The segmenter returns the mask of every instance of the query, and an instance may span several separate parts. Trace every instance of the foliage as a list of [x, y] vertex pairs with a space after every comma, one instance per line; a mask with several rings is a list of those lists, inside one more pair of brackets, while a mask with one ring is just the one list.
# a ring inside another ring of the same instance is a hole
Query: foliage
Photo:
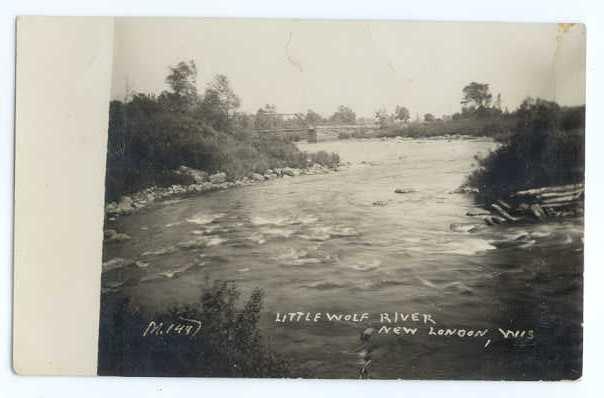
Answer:
[[307, 124], [308, 125], [313, 126], [322, 122], [324, 120], [323, 119], [320, 114], [310, 109], [309, 109], [306, 114], [304, 119]]
[[195, 98], [197, 94], [196, 83], [196, 76], [197, 72], [195, 63], [192, 60], [188, 62], [180, 62], [175, 66], [169, 68], [171, 72], [166, 78], [166, 82], [171, 88], [174, 94], [179, 96]]
[[[177, 307], [161, 313], [147, 313], [133, 305], [126, 299], [105, 296], [101, 311], [99, 347], [99, 375], [145, 376], [267, 377], [290, 377], [290, 364], [268, 347], [258, 326], [263, 302], [263, 291], [255, 289], [242, 307], [237, 306], [240, 293], [233, 283], [217, 282], [202, 291], [199, 302], [193, 305]], [[194, 336], [181, 334], [143, 335], [151, 320], [168, 324], [184, 319], [193, 319], [201, 324], [199, 331]]]
[[[236, 111], [241, 102], [225, 76], [219, 74], [207, 87], [202, 97], [196, 94], [196, 70], [193, 62], [182, 62], [171, 68], [166, 81], [170, 87], [170, 91], [164, 91], [157, 97], [150, 94], [136, 94], [126, 101], [114, 101], [110, 102], [106, 181], [106, 200], [117, 200], [123, 194], [134, 192], [152, 185], [164, 186], [182, 182], [171, 171], [183, 165], [210, 172], [225, 171], [230, 179], [246, 176], [251, 172], [262, 173], [269, 168], [286, 167], [307, 167], [306, 155], [297, 148], [290, 139], [274, 135], [254, 134], [249, 128], [263, 119], [258, 117], [254, 120], [249, 116]], [[277, 111], [274, 107], [268, 105], [262, 110], [265, 114]]]
[[376, 134], [377, 137], [400, 136], [414, 138], [425, 138], [450, 135], [460, 135], [482, 137], [491, 137], [499, 141], [505, 140], [510, 134], [516, 123], [516, 118], [513, 114], [506, 117], [500, 116], [489, 118], [456, 118], [438, 123], [433, 123], [411, 122], [402, 126], [393, 126], [380, 129]]
[[478, 159], [480, 168], [468, 178], [467, 185], [479, 188], [479, 199], [487, 203], [519, 190], [552, 185], [559, 185], [582, 182], [584, 178], [584, 107], [562, 108], [556, 103], [539, 99], [527, 98], [516, 112], [517, 124], [508, 140], [503, 145], [483, 159]]
[[394, 118], [403, 122], [408, 122], [410, 118], [410, 114], [409, 110], [405, 107], [400, 107], [402, 106], [397, 105], [395, 109]]
[[240, 106], [240, 99], [234, 92], [227, 77], [223, 75], [217, 75], [211, 83], [207, 87], [198, 109], [199, 114], [198, 116], [215, 129], [225, 131], [229, 130], [231, 126], [230, 122], [234, 116], [235, 112]]
[[188, 62], [180, 62], [175, 66], [170, 68], [170, 73], [165, 80], [171, 89], [171, 91], [164, 91], [160, 96], [159, 100], [163, 106], [173, 112], [186, 112], [193, 106], [197, 100], [197, 95], [196, 78], [197, 72], [195, 64], [192, 60]]
[[463, 88], [463, 97], [461, 103], [464, 108], [471, 109], [477, 109], [486, 108], [490, 107], [492, 99], [492, 94], [490, 93], [489, 84], [480, 83], [472, 82]]
[[276, 107], [275, 105], [267, 104], [265, 106], [257, 111], [255, 118], [255, 129], [261, 130], [266, 129], [274, 129], [280, 126], [282, 120], [277, 114]]
[[343, 105], [340, 105], [337, 110], [330, 118], [330, 122], [337, 124], [354, 124], [356, 120], [356, 114], [352, 110], [352, 109]]
[[380, 128], [385, 128], [392, 125], [394, 119], [392, 115], [388, 114], [387, 110], [385, 108], [381, 108], [376, 111], [375, 112], [375, 119]]
[[400, 126], [384, 122], [387, 118], [385, 111], [376, 113], [381, 129], [377, 132], [376, 136], [400, 136], [417, 138], [453, 135], [478, 136], [491, 137], [504, 144], [484, 159], [477, 159], [479, 167], [468, 179], [466, 184], [479, 189], [478, 199], [486, 203], [519, 190], [550, 185], [557, 185], [581, 182], [584, 178], [584, 143], [585, 107], [560, 107], [557, 103], [535, 98], [527, 98], [514, 112], [502, 111], [502, 96], [498, 93], [493, 104], [489, 84], [472, 82], [463, 88], [462, 108], [461, 113], [435, 120], [432, 114], [425, 114], [424, 119], [427, 123], [413, 122]]

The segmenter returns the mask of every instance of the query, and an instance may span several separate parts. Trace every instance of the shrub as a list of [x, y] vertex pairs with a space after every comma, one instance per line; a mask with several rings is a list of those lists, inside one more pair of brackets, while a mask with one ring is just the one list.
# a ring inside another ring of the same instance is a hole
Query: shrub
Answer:
[[[306, 156], [292, 142], [302, 139], [316, 140], [316, 135], [311, 132], [293, 132], [284, 136], [270, 135], [257, 135], [243, 130], [242, 126], [250, 124], [241, 122], [248, 119], [247, 115], [237, 112], [240, 102], [239, 97], [234, 93], [226, 76], [218, 75], [207, 87], [203, 95], [199, 95], [196, 88], [196, 68], [193, 61], [180, 63], [170, 68], [171, 72], [165, 80], [171, 89], [157, 96], [150, 94], [135, 94], [126, 101], [111, 101], [109, 111], [108, 140], [105, 199], [109, 201], [118, 199], [123, 194], [135, 192], [152, 185], [187, 184], [187, 180], [174, 175], [171, 171], [182, 165], [203, 170], [209, 173], [224, 171], [231, 179], [241, 177], [253, 172], [262, 173], [269, 168], [306, 166]], [[333, 157], [319, 157], [316, 162], [334, 163]]]
[[[137, 191], [152, 185], [186, 184], [191, 182], [173, 175], [172, 171], [182, 165], [200, 169], [210, 173], [225, 171], [230, 179], [240, 178], [252, 172], [262, 173], [269, 169], [288, 167], [302, 168], [307, 166], [307, 155], [298, 149], [290, 137], [235, 131], [224, 132], [216, 130], [194, 115], [181, 112], [170, 112], [162, 108], [153, 97], [139, 96], [127, 103], [112, 101], [110, 108], [109, 139], [107, 157], [106, 186], [106, 200], [117, 200], [121, 195]], [[322, 155], [312, 160], [333, 168], [337, 161], [333, 156]]]
[[540, 100], [533, 100], [522, 105], [518, 112], [518, 123], [508, 140], [484, 159], [477, 159], [480, 167], [470, 175], [466, 184], [479, 189], [479, 200], [485, 202], [490, 202], [516, 191], [544, 186], [577, 183], [584, 181], [584, 118], [580, 115], [584, 114], [584, 107], [570, 108], [560, 108], [556, 103]]
[[[233, 283], [217, 282], [201, 294], [200, 300], [196, 305], [182, 306], [157, 314], [146, 314], [127, 300], [103, 297], [100, 325], [99, 350], [99, 375], [147, 376], [273, 377], [285, 377], [291, 375], [289, 363], [274, 352], [266, 345], [258, 326], [264, 294], [258, 289], [254, 290], [245, 304], [241, 307], [236, 306], [240, 293]], [[196, 336], [171, 334], [142, 336], [151, 319], [157, 322], [162, 321], [166, 324], [181, 318], [197, 320], [202, 325]]]

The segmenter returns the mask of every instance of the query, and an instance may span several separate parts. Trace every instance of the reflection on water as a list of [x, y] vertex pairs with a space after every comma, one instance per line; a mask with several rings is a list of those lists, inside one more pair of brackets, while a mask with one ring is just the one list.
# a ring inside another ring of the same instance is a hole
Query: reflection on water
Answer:
[[[133, 237], [129, 241], [105, 246], [104, 259], [115, 269], [103, 275], [104, 297], [125, 295], [151, 311], [197, 300], [208, 279], [236, 280], [245, 296], [256, 286], [265, 289], [265, 315], [261, 325], [273, 348], [288, 355], [301, 368], [310, 368], [321, 377], [358, 377], [359, 358], [371, 354], [370, 378], [496, 378], [537, 379], [576, 378], [580, 373], [583, 222], [577, 219], [538, 225], [485, 227], [464, 214], [478, 210], [469, 196], [450, 193], [460, 185], [473, 166], [473, 156], [494, 148], [494, 143], [484, 140], [386, 142], [377, 140], [350, 140], [301, 145], [305, 151], [325, 150], [338, 152], [344, 161], [352, 163], [336, 173], [274, 180], [266, 183], [157, 204], [147, 210], [118, 220], [112, 227]], [[275, 324], [275, 313], [293, 312], [397, 312], [431, 314], [440, 328], [534, 329], [535, 339], [494, 340], [485, 348], [485, 340], [452, 337], [376, 335], [362, 348], [358, 336], [372, 323], [334, 322]], [[134, 261], [136, 267], [120, 267]], [[406, 193], [393, 193], [397, 187]]]

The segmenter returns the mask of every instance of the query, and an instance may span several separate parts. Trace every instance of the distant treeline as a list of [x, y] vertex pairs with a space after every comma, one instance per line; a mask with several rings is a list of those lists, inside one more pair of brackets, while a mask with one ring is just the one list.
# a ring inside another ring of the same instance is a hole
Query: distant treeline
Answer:
[[479, 189], [478, 200], [486, 204], [520, 190], [548, 186], [580, 183], [584, 181], [585, 106], [562, 107], [557, 103], [537, 98], [528, 98], [515, 110], [502, 109], [501, 94], [497, 95], [494, 102], [488, 84], [473, 82], [462, 88], [461, 112], [439, 118], [427, 113], [422, 120], [409, 121], [408, 112], [403, 112], [406, 117], [404, 123], [396, 122], [400, 107], [391, 115], [377, 112], [376, 116], [380, 122], [381, 128], [374, 132], [368, 132], [363, 136], [400, 136], [417, 138], [452, 135], [492, 137], [503, 145], [483, 159], [477, 159], [479, 167], [467, 178], [466, 185]]
[[380, 126], [380, 130], [376, 132], [376, 136], [399, 136], [416, 138], [453, 135], [486, 136], [501, 140], [509, 136], [517, 122], [517, 117], [514, 113], [503, 107], [501, 94], [497, 94], [494, 101], [488, 84], [484, 83], [471, 82], [462, 89], [461, 111], [451, 115], [444, 115], [438, 118], [430, 113], [424, 114], [422, 119], [418, 114], [415, 119], [411, 120], [409, 111], [403, 107], [397, 106], [393, 114], [389, 114], [383, 109], [376, 112], [376, 120]]
[[334, 113], [328, 117], [324, 117], [318, 113], [310, 109], [305, 113], [301, 113], [287, 114], [279, 113], [275, 105], [268, 104], [253, 114], [240, 113], [237, 118], [237, 124], [242, 129], [268, 130], [273, 129], [304, 128], [313, 128], [318, 125], [330, 125], [355, 124], [358, 122], [367, 122], [362, 119], [358, 119], [354, 111], [350, 108], [341, 104]]
[[384, 127], [376, 131], [373, 135], [379, 137], [395, 137], [397, 136], [415, 138], [425, 138], [450, 135], [460, 135], [480, 137], [490, 137], [500, 141], [505, 140], [511, 133], [517, 122], [515, 115], [497, 115], [488, 118], [468, 117], [459, 118], [439, 119], [429, 122], [417, 122], [413, 121], [399, 126]]
[[224, 171], [230, 180], [254, 173], [262, 173], [268, 169], [287, 167], [303, 168], [315, 163], [332, 167], [340, 161], [337, 155], [324, 153], [308, 154], [302, 152], [288, 139], [276, 135], [256, 134], [242, 125], [242, 115], [238, 111], [240, 99], [233, 91], [226, 76], [218, 75], [207, 87], [203, 95], [197, 92], [195, 63], [191, 62], [182, 62], [171, 68], [166, 80], [169, 89], [158, 95], [137, 93], [131, 94], [123, 101], [110, 102], [106, 182], [106, 200], [116, 200], [123, 194], [133, 192], [152, 185], [163, 186], [188, 182], [180, 180], [173, 170], [183, 165], [211, 172]]

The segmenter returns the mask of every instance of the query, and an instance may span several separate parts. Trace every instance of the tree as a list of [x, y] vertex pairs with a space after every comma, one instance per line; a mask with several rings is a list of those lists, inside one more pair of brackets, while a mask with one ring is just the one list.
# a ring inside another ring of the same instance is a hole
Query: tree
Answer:
[[232, 123], [236, 130], [243, 130], [243, 131], [252, 129], [254, 126], [254, 116], [243, 112], [235, 112], [232, 118]]
[[560, 107], [557, 103], [537, 98], [526, 98], [514, 113], [517, 123], [511, 130], [508, 138], [495, 150], [479, 161], [478, 166], [468, 179], [468, 185], [478, 188], [477, 200], [485, 204], [491, 203], [496, 199], [505, 197], [516, 191], [547, 186], [573, 184], [584, 181], [585, 142], [584, 137], [584, 107]]
[[255, 119], [255, 129], [271, 129], [277, 127], [278, 122], [276, 112], [276, 106], [274, 105], [266, 104], [265, 106], [257, 111]]
[[395, 111], [395, 119], [399, 120], [403, 122], [408, 122], [410, 118], [410, 114], [408, 109], [406, 107], [402, 107], [398, 105], [397, 104]]
[[502, 110], [502, 100], [501, 93], [498, 93], [496, 97], [495, 103], [494, 104], [494, 108], [499, 111], [500, 114]]
[[427, 122], [433, 122], [435, 121], [435, 117], [430, 113], [426, 113], [424, 116], [424, 121]]
[[490, 106], [492, 99], [492, 94], [490, 93], [489, 84], [485, 84], [474, 82], [472, 82], [463, 88], [463, 97], [461, 103], [463, 107], [472, 110], [473, 110], [491, 107]]
[[240, 99], [234, 92], [227, 77], [221, 74], [217, 74], [206, 90], [206, 96], [209, 93], [217, 96], [221, 105], [223, 112], [227, 117], [231, 117], [234, 112], [238, 109], [241, 103]]
[[330, 120], [335, 123], [346, 124], [354, 124], [356, 120], [356, 115], [351, 108], [341, 105], [340, 105], [335, 113], [331, 116]]
[[196, 84], [197, 72], [196, 65], [192, 59], [188, 62], [181, 61], [175, 66], [169, 67], [170, 73], [166, 78], [165, 82], [169, 85], [171, 91], [165, 91], [161, 93], [159, 100], [169, 111], [184, 112], [189, 110], [197, 102], [198, 98], [197, 88]]
[[555, 102], [549, 101], [539, 98], [527, 97], [521, 104], [517, 110], [516, 115], [518, 119], [517, 125], [517, 129], [521, 131], [526, 130], [530, 127], [530, 131], [532, 134], [536, 134], [542, 131], [559, 129], [560, 121], [560, 106]]
[[240, 104], [240, 99], [234, 92], [227, 77], [220, 74], [215, 76], [214, 80], [208, 84], [201, 102], [199, 112], [200, 117], [207, 122], [213, 127], [218, 130], [229, 130], [233, 117]]
[[387, 126], [392, 124], [393, 118], [393, 116], [389, 114], [385, 108], [381, 108], [376, 111], [375, 112], [375, 119], [381, 128], [387, 127]]
[[128, 149], [127, 122], [127, 110], [125, 105], [122, 101], [114, 100], [110, 102], [109, 113], [109, 120], [107, 154], [108, 164], [113, 158], [118, 159], [124, 156]]
[[305, 117], [305, 121], [308, 125], [313, 126], [314, 126], [320, 123], [323, 119], [319, 114], [314, 111], [310, 109], [306, 113]]

